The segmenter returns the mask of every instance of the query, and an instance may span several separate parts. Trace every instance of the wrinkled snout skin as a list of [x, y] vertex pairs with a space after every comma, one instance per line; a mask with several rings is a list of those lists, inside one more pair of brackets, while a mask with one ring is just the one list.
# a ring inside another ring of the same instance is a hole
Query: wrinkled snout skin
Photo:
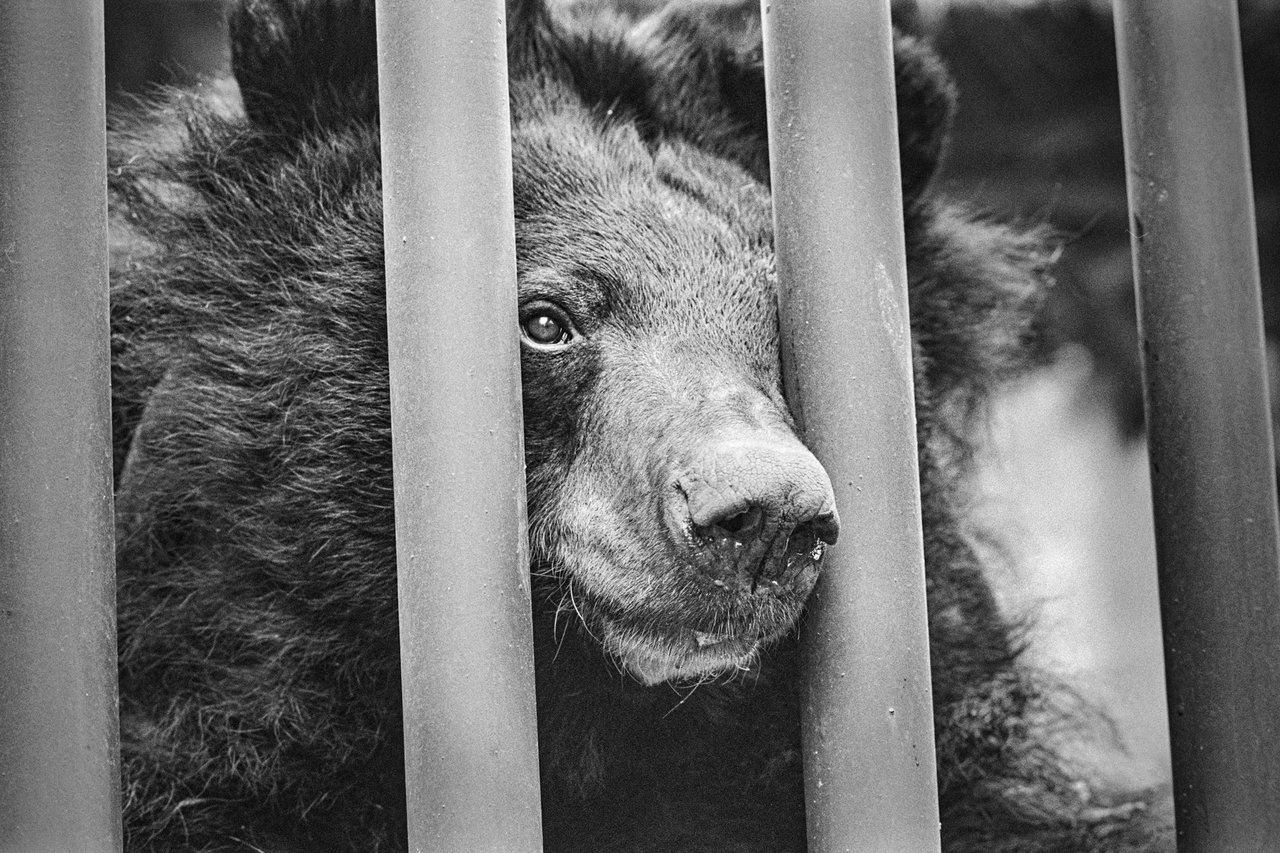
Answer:
[[523, 355], [530, 512], [535, 571], [564, 615], [574, 612], [607, 653], [644, 685], [695, 680], [750, 667], [762, 647], [791, 629], [817, 577], [825, 550], [836, 541], [839, 525], [828, 475], [798, 437], [781, 392], [770, 207], [767, 189], [735, 166], [690, 148], [665, 143], [651, 148], [627, 124], [582, 132], [573, 174], [562, 174], [565, 125], [598, 121], [567, 100], [554, 120], [515, 126], [515, 179], [522, 324], [548, 311], [571, 329], [568, 340], [548, 346], [526, 337]]
[[757, 422], [738, 425], [729, 424], [711, 433], [714, 438], [679, 461], [679, 475], [663, 496], [665, 516], [672, 538], [694, 554], [698, 565], [719, 588], [746, 588], [750, 593], [794, 584], [805, 569], [821, 560], [827, 546], [834, 543], [839, 533], [831, 486], [824, 469], [788, 429], [761, 429]]

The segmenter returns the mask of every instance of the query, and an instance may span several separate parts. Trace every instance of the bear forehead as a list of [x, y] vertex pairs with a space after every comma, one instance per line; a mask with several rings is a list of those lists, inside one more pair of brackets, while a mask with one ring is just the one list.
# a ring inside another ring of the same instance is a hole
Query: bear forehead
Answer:
[[516, 124], [513, 146], [517, 246], [522, 280], [537, 279], [539, 295], [547, 295], [557, 276], [573, 282], [572, 290], [592, 304], [592, 311], [638, 322], [657, 309], [703, 305], [737, 323], [771, 323], [774, 288], [771, 203], [768, 189], [736, 165], [679, 140], [644, 140], [632, 124], [602, 122], [589, 115], [560, 113], [544, 121]]

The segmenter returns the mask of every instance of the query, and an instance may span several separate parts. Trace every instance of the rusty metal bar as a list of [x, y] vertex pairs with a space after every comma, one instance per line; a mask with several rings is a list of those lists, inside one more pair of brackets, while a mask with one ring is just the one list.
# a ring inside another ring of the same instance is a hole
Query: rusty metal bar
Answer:
[[377, 0], [389, 341], [410, 850], [417, 851], [529, 851], [542, 849], [530, 601], [527, 559], [510, 139], [504, 13], [501, 0], [489, 0], [480, 7], [443, 0]]
[[788, 395], [806, 439], [831, 476], [846, 534], [830, 552], [804, 628], [807, 669], [802, 699], [808, 833], [811, 852], [940, 849], [918, 472], [889, 0], [764, 0], [763, 13], [784, 366]]
[[0, 2], [0, 852], [119, 851], [121, 844], [119, 787], [109, 382], [102, 8], [92, 3]]
[[1115, 5], [1134, 265], [1138, 299], [1155, 513], [1179, 851], [1259, 851], [1280, 849], [1280, 558], [1272, 443], [1265, 372], [1256, 240], [1244, 110], [1237, 4], [1228, 0], [1170, 3], [1165, 0], [1116, 0]]

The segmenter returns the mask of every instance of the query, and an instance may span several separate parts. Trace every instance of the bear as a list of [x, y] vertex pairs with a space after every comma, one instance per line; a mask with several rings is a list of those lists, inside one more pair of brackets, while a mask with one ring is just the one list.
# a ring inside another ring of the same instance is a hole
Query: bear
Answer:
[[[544, 842], [546, 851], [803, 851], [805, 844], [796, 640], [806, 598], [839, 531], [825, 472], [800, 441], [781, 389], [758, 6], [741, 0], [679, 2], [638, 20], [514, 0], [507, 7], [521, 356]], [[112, 118], [109, 149], [121, 751], [126, 850], [398, 851], [406, 849], [391, 454], [381, 217], [376, 47], [372, 0], [242, 0], [230, 11], [233, 63], [242, 109], [175, 94]], [[1070, 694], [1020, 661], [1021, 629], [998, 610], [962, 510], [985, 399], [1027, 366], [1053, 248], [1044, 234], [993, 223], [938, 195], [932, 186], [955, 102], [945, 71], [922, 42], [894, 37], [942, 832], [947, 851], [1147, 850], [1169, 845], [1169, 822], [1140, 796], [1099, 786], [1062, 750]]]

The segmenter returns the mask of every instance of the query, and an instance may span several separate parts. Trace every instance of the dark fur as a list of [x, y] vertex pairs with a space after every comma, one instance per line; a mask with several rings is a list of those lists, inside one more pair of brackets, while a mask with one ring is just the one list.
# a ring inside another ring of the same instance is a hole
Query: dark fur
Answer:
[[[183, 99], [113, 131], [115, 406], [117, 424], [122, 737], [129, 850], [403, 850], [403, 791], [375, 73], [369, 3], [249, 1], [233, 18], [235, 65], [248, 117], [227, 117]], [[646, 454], [675, 453], [695, 425], [674, 415], [660, 422], [669, 438], [636, 447], [637, 414], [632, 396], [661, 394], [627, 372], [622, 342], [747, 376], [786, 417], [778, 385], [758, 33], [746, 5], [682, 6], [631, 31], [589, 32], [517, 2], [512, 9], [512, 100], [518, 248], [523, 289], [533, 271], [553, 269], [593, 343], [573, 360], [526, 352], [523, 363], [546, 841], [548, 851], [775, 851], [804, 849], [793, 633], [742, 677], [688, 689], [646, 688], [621, 675], [581, 623], [556, 618], [568, 591], [589, 592], [573, 569], [581, 560], [562, 506], [582, 479], [656, 464]], [[1053, 745], [1052, 712], [1033, 676], [1018, 663], [1016, 633], [997, 610], [956, 510], [975, 415], [991, 387], [1020, 369], [1046, 257], [1037, 238], [977, 220], [928, 194], [952, 99], [937, 62], [906, 39], [897, 47], [940, 787], [948, 850], [1130, 850], [1157, 846], [1160, 824], [1089, 802]], [[657, 619], [690, 603], [636, 572], [617, 576], [653, 587], [643, 609]], [[654, 211], [682, 212], [665, 226]]]

